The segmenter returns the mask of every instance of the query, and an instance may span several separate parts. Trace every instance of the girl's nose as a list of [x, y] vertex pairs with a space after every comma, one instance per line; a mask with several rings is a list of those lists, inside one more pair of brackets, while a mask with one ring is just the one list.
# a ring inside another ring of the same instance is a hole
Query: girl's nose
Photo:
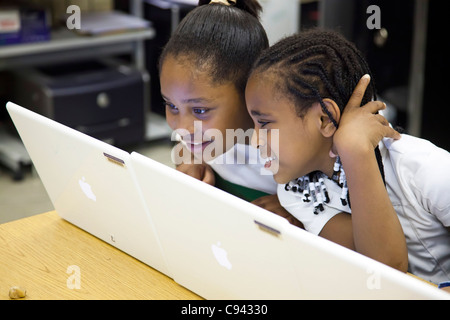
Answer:
[[202, 121], [187, 120], [179, 122], [181, 123], [179, 127], [175, 130], [181, 137], [182, 140], [189, 142], [199, 142], [203, 141], [203, 134]]
[[177, 124], [177, 129], [181, 129], [181, 130], [189, 132], [189, 134], [194, 134], [194, 121], [188, 117], [180, 117], [180, 118]]
[[259, 134], [258, 129], [254, 129], [251, 138], [251, 146], [252, 146], [259, 149], [261, 147], [265, 146], [266, 143], [265, 140], [262, 139], [262, 135]]

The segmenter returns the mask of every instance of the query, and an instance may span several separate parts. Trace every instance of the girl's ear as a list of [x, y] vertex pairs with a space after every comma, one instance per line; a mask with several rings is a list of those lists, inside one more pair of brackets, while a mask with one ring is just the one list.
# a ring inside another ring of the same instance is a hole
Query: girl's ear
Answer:
[[[324, 98], [323, 101], [329, 113], [328, 115], [321, 107], [321, 130], [322, 134], [326, 137], [330, 137], [334, 134], [337, 129], [334, 123], [339, 123], [341, 113], [339, 108], [337, 104], [332, 100], [328, 98]], [[330, 120], [330, 115], [333, 117], [334, 121]]]

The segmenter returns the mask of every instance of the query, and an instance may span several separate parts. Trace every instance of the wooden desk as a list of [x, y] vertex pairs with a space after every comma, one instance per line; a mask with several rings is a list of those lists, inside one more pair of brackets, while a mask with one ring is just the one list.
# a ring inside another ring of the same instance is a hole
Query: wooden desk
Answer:
[[[26, 299], [201, 299], [200, 297], [176, 283], [170, 278], [60, 218], [55, 211], [42, 214], [0, 225], [0, 299], [9, 299], [9, 289], [13, 286], [23, 286], [27, 291]], [[80, 280], [78, 290], [76, 279]]]

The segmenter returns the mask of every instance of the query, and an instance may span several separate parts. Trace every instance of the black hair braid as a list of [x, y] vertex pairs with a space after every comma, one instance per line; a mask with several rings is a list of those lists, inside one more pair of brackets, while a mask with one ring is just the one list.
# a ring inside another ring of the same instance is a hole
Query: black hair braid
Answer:
[[[287, 95], [293, 101], [298, 115], [302, 117], [313, 104], [318, 102], [337, 128], [338, 124], [324, 104], [323, 99], [328, 98], [334, 100], [342, 113], [354, 90], [361, 77], [365, 74], [371, 75], [371, 81], [362, 100], [362, 105], [376, 99], [375, 85], [367, 63], [357, 48], [337, 32], [318, 29], [313, 29], [283, 39], [262, 53], [254, 65], [253, 72], [255, 73], [268, 70], [274, 74], [278, 75], [276, 82], [279, 90]], [[380, 150], [376, 146], [375, 154], [381, 175], [385, 184], [384, 169]]]

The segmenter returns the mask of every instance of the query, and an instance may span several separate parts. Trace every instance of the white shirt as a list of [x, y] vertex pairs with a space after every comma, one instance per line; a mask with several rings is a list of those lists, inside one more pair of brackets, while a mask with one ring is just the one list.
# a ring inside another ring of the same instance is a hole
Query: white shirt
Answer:
[[235, 184], [243, 186], [252, 189], [257, 190], [271, 194], [276, 194], [277, 190], [277, 184], [273, 178], [272, 172], [264, 168], [265, 161], [260, 156], [258, 149], [246, 144], [240, 144], [236, 144], [226, 152], [210, 161], [206, 162], [213, 168], [213, 170], [224, 179]]
[[[426, 280], [436, 283], [450, 280], [450, 229], [445, 228], [450, 226], [450, 153], [437, 147], [428, 141], [404, 134], [400, 140], [385, 139], [379, 144], [383, 161], [387, 191], [404, 231], [408, 248], [409, 271], [414, 274]], [[282, 206], [304, 224], [306, 230], [319, 234], [325, 224], [335, 215], [341, 212], [352, 212], [340, 204], [340, 188], [332, 181], [327, 179], [325, 183], [328, 189], [331, 202], [325, 205], [325, 210], [317, 215], [313, 214], [311, 204], [302, 202], [300, 194], [284, 191], [284, 185], [278, 187], [278, 196]]]

